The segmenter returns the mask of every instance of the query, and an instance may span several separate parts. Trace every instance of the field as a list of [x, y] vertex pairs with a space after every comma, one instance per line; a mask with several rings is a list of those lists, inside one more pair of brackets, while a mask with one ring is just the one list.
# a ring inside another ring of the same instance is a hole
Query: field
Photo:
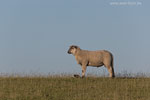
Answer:
[[83, 79], [81, 78], [75, 78], [67, 76], [60, 77], [58, 76], [53, 76], [43, 77], [37, 76], [39, 77], [0, 77], [0, 100], [150, 100], [150, 78], [118, 78], [110, 79], [112, 78], [94, 77], [88, 77]]

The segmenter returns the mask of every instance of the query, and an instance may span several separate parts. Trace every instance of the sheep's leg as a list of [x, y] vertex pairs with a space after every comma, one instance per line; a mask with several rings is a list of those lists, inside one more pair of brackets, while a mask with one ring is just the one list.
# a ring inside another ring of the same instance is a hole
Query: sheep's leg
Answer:
[[82, 66], [82, 78], [86, 77], [85, 76], [85, 74], [87, 66], [83, 65]]
[[109, 73], [109, 77], [113, 77], [113, 75], [112, 68], [110, 66], [108, 69]]
[[113, 68], [110, 66], [107, 67], [107, 68], [109, 72], [109, 77], [115, 77]]

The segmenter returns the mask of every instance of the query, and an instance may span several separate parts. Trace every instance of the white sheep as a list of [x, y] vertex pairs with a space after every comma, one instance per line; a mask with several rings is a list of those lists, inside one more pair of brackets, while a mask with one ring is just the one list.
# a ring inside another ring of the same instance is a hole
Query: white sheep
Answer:
[[[115, 75], [113, 65], [113, 56], [109, 51], [103, 50], [93, 51], [83, 50], [78, 47], [78, 46], [73, 45], [71, 46], [70, 47], [68, 51], [68, 54], [72, 54], [74, 55], [77, 62], [79, 64], [82, 66], [82, 78], [85, 77], [85, 74], [87, 66], [89, 66], [100, 67], [104, 65], [108, 70], [109, 72], [109, 77], [115, 77]], [[77, 75], [75, 75], [75, 77], [80, 77]]]

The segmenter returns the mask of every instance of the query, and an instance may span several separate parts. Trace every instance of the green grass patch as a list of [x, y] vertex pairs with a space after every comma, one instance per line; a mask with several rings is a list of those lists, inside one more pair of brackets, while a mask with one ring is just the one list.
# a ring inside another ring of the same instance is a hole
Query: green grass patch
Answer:
[[65, 77], [67, 76], [61, 77], [53, 77], [49, 76], [51, 77], [1, 77], [0, 80], [0, 100], [150, 100], [150, 78], [113, 78], [115, 79], [107, 78], [101, 78], [90, 77], [82, 79], [83, 78], [79, 78]]

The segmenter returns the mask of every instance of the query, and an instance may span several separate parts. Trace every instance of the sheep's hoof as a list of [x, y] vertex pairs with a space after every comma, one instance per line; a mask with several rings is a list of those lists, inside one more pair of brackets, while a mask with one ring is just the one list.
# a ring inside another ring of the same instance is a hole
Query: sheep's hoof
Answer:
[[80, 76], [76, 74], [74, 74], [75, 79], [76, 78], [80, 78]]
[[85, 78], [85, 76], [82, 76], [82, 78]]

